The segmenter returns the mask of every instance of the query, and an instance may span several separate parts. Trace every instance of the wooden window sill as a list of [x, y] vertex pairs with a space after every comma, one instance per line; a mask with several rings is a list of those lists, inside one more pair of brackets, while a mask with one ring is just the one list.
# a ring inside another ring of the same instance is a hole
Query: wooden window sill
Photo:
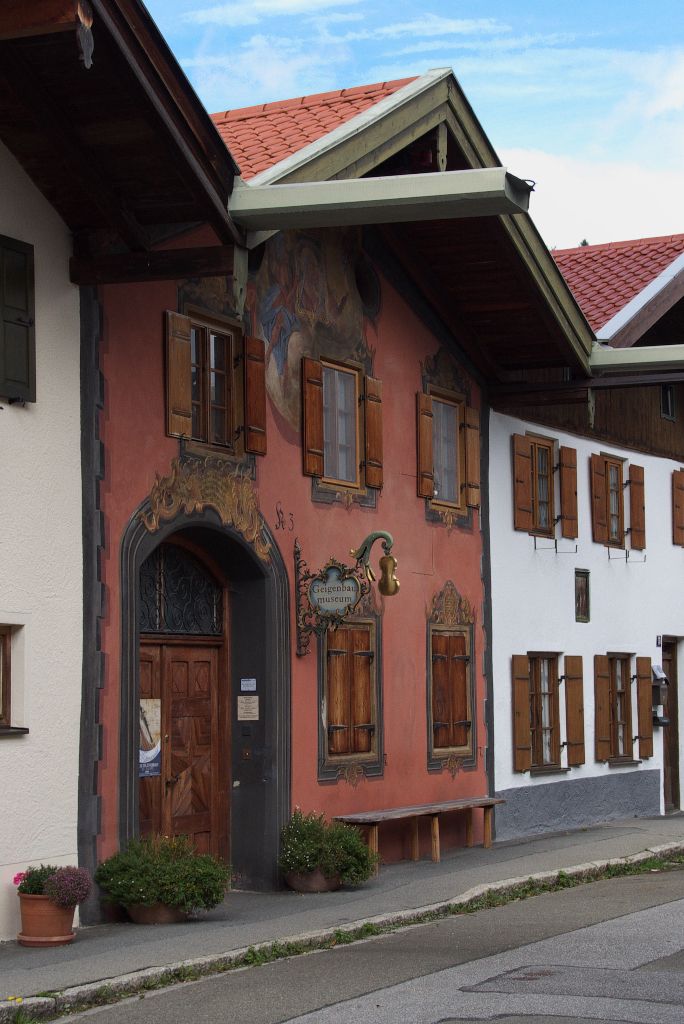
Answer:
[[533, 776], [542, 775], [565, 774], [571, 771], [571, 767], [563, 767], [559, 765], [548, 765], [546, 766], [536, 766], [530, 768], [530, 775]]
[[0, 736], [24, 735], [29, 733], [29, 728], [25, 727], [11, 726], [0, 726]]
[[637, 760], [630, 758], [610, 758], [607, 763], [610, 768], [625, 767], [634, 767], [642, 764], [641, 760]]

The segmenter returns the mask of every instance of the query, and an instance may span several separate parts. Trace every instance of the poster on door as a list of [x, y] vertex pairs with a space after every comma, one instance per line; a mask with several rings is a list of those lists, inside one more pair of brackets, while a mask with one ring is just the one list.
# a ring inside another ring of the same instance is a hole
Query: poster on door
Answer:
[[159, 698], [151, 699], [140, 699], [139, 777], [161, 776], [161, 702]]

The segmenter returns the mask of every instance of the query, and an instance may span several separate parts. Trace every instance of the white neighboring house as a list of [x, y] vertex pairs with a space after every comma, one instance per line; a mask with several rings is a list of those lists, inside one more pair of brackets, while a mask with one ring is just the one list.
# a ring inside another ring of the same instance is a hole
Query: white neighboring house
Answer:
[[2, 708], [0, 720], [0, 913], [0, 939], [12, 939], [20, 929], [19, 903], [12, 877], [32, 863], [77, 864], [77, 803], [82, 671], [82, 543], [79, 289], [69, 282], [70, 230], [4, 146], [0, 143], [0, 247], [3, 318], [0, 351], [0, 480], [0, 643], [2, 647]]
[[[683, 395], [684, 345], [679, 344], [684, 287], [683, 237], [673, 236], [554, 255], [603, 343], [594, 347], [590, 366], [595, 377], [626, 373], [650, 374], [655, 387], [616, 390], [611, 404], [597, 390], [587, 405], [534, 409], [534, 419], [494, 411], [490, 412], [491, 587], [495, 741], [495, 792], [508, 802], [496, 810], [497, 839], [575, 827], [611, 819], [663, 814], [680, 806], [680, 766], [684, 755], [678, 728], [678, 667], [684, 656], [684, 462]], [[615, 291], [606, 287], [606, 261], [636, 259], [632, 292], [615, 304]], [[653, 687], [662, 668], [670, 681], [669, 695], [663, 708]]]

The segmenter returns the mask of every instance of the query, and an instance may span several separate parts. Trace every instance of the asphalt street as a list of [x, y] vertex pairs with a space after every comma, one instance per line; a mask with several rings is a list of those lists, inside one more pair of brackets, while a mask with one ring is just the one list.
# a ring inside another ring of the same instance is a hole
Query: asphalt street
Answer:
[[309, 1024], [443, 1024], [496, 1020], [498, 1024], [586, 1024], [592, 1021], [629, 1022], [636, 1024], [681, 1024], [684, 1019], [684, 871], [673, 870], [597, 882], [430, 924], [402, 929], [391, 934], [258, 967], [246, 968], [137, 997], [70, 1017], [97, 1017], [99, 1024], [274, 1024], [288, 1021]]

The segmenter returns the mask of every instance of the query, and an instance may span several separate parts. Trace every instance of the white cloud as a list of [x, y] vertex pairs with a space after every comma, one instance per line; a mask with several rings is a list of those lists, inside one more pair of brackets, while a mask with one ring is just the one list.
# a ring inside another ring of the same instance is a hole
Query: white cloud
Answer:
[[[479, 19], [448, 19], [431, 14], [427, 14], [410, 22], [392, 24], [356, 33], [351, 32], [340, 38], [340, 41], [380, 40], [400, 37], [404, 35], [431, 37], [439, 37], [443, 43], [445, 36], [457, 36], [481, 33], [492, 35], [512, 30], [507, 26], [491, 18]], [[447, 45], [454, 45], [452, 40]]]
[[341, 66], [351, 58], [345, 47], [331, 48], [329, 44], [323, 46], [313, 42], [304, 46], [300, 42], [256, 35], [237, 50], [221, 55], [196, 55], [193, 59], [182, 61], [184, 67], [193, 70], [193, 83], [208, 110], [212, 112], [231, 109], [334, 89]]
[[[457, 40], [449, 40], [448, 46], [458, 50], [486, 51], [488, 53], [495, 51], [506, 51], [526, 49], [534, 44], [543, 43], [548, 46], [554, 45], [560, 42], [569, 42], [574, 37], [567, 35], [538, 35], [513, 38], [491, 38], [487, 37], [476, 41]], [[411, 45], [392, 51], [388, 51], [382, 56], [393, 57], [422, 52], [445, 46], [445, 42], [441, 37]]]
[[592, 244], [638, 238], [684, 233], [684, 206], [680, 198], [684, 190], [684, 170], [648, 170], [634, 163], [595, 162], [550, 154], [537, 150], [507, 149], [498, 153], [502, 161], [515, 175], [535, 180], [537, 184], [530, 201], [530, 214], [549, 247], [564, 248], [577, 246], [584, 237]]
[[312, 13], [334, 7], [357, 3], [361, 0], [245, 0], [239, 3], [232, 2], [190, 12], [185, 15], [185, 20], [198, 24], [209, 24], [235, 27], [235, 26], [256, 24], [265, 17], [284, 16]]

